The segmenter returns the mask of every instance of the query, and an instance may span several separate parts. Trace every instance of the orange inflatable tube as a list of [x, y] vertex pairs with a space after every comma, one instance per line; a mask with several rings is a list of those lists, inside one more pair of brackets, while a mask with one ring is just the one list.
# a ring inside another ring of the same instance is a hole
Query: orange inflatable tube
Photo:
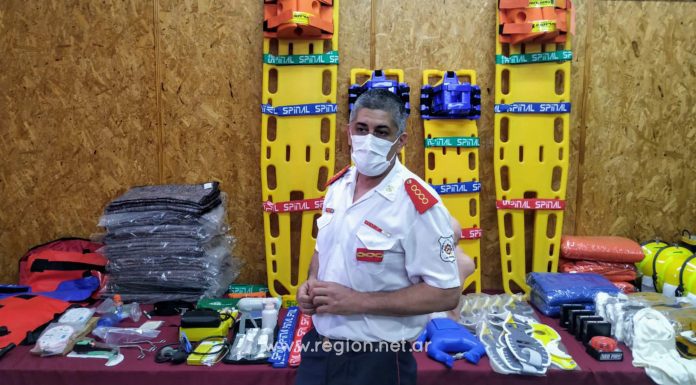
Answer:
[[625, 294], [629, 294], [634, 293], [638, 291], [634, 285], [629, 282], [612, 282], [612, 284], [618, 288]]
[[585, 260], [573, 260], [561, 259], [559, 262], [559, 272], [568, 273], [596, 273], [601, 275], [613, 282], [628, 281], [634, 281], [637, 277], [637, 270], [634, 264], [630, 263], [620, 263]]
[[563, 258], [609, 262], [630, 263], [640, 262], [644, 256], [640, 245], [636, 242], [627, 238], [612, 236], [563, 236], [561, 242], [561, 255]]

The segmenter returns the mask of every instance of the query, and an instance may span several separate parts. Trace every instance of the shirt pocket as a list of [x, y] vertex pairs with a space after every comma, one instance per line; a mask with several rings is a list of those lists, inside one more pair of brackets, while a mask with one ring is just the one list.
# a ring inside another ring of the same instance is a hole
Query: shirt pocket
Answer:
[[328, 252], [328, 249], [332, 243], [333, 235], [330, 230], [329, 225], [333, 221], [334, 214], [324, 213], [316, 221], [318, 231], [316, 241], [316, 250], [324, 250], [324, 252]]
[[317, 222], [317, 228], [320, 230], [327, 226], [332, 220], [334, 215], [332, 214], [325, 213], [319, 217], [316, 222]]
[[352, 258], [356, 267], [359, 271], [371, 274], [381, 273], [384, 269], [393, 253], [391, 251], [396, 243], [396, 239], [388, 236], [371, 228], [366, 225], [362, 225], [358, 230], [356, 234], [357, 238], [356, 247]]

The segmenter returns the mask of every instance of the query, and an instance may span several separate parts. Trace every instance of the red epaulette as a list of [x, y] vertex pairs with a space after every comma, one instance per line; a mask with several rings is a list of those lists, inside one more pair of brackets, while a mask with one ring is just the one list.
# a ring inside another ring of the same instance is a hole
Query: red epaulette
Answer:
[[435, 205], [438, 201], [436, 197], [432, 195], [429, 191], [413, 178], [410, 178], [405, 181], [404, 185], [407, 193], [413, 202], [418, 212], [422, 214]]
[[345, 175], [350, 168], [350, 164], [341, 170], [329, 179], [325, 185], [325, 189], [326, 188], [342, 177], [344, 175]]

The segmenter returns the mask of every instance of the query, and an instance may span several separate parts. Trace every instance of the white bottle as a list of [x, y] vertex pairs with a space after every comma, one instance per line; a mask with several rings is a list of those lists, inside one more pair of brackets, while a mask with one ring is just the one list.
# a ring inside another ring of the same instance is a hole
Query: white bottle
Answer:
[[267, 329], [274, 330], [276, 326], [277, 322], [278, 315], [278, 311], [272, 302], [264, 302], [264, 308], [262, 312], [262, 329]]

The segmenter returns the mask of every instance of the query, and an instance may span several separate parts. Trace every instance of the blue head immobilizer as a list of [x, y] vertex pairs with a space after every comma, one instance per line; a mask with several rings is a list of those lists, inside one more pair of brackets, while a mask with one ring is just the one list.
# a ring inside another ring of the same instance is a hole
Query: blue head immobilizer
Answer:
[[400, 83], [396, 80], [389, 79], [382, 70], [375, 70], [372, 74], [371, 78], [361, 85], [357, 84], [351, 85], [349, 89], [349, 111], [352, 111], [354, 105], [360, 95], [370, 89], [385, 89], [399, 96], [404, 104], [405, 109], [407, 114], [410, 114], [410, 86], [406, 83]]
[[480, 118], [481, 106], [481, 94], [480, 87], [466, 82], [459, 82], [455, 71], [447, 71], [441, 83], [435, 86], [428, 85], [424, 85], [421, 90], [421, 102], [420, 111], [423, 119], [466, 119], [475, 120]]

